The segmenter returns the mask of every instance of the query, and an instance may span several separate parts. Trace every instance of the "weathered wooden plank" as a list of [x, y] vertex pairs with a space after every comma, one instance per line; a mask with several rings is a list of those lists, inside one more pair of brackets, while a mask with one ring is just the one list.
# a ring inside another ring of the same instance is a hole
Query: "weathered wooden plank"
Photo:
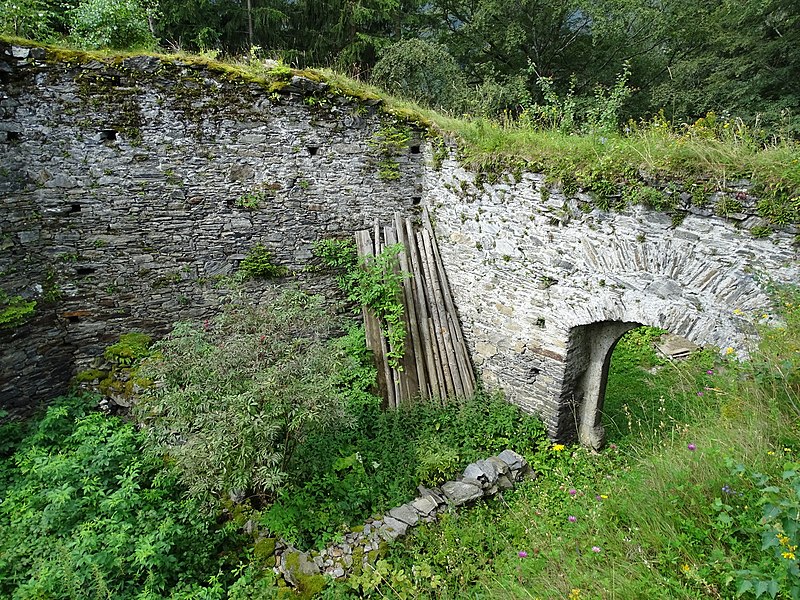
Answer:
[[417, 319], [417, 310], [414, 296], [415, 284], [413, 280], [415, 276], [411, 266], [409, 245], [406, 233], [406, 221], [400, 217], [399, 213], [395, 213], [394, 221], [398, 242], [403, 244], [403, 250], [399, 255], [401, 269], [405, 272], [410, 274], [409, 278], [403, 281], [403, 288], [405, 307], [405, 312], [408, 326], [407, 331], [406, 347], [413, 355], [414, 372], [413, 377], [414, 394], [425, 396], [428, 387], [423, 354], [421, 333], [419, 329], [419, 323]]
[[454, 350], [454, 339], [451, 334], [441, 286], [435, 262], [430, 233], [423, 229], [422, 234], [432, 285], [436, 310], [437, 325], [441, 330], [446, 368], [449, 373], [449, 379], [453, 388], [452, 393], [460, 397], [464, 397], [465, 393]]
[[437, 366], [435, 360], [435, 341], [429, 326], [429, 317], [425, 295], [424, 278], [415, 232], [411, 221], [406, 221], [406, 234], [408, 255], [414, 277], [412, 281], [413, 285], [413, 294], [425, 366], [426, 379], [428, 383], [427, 397], [440, 396], [440, 385], [441, 379], [438, 375]]
[[455, 394], [455, 388], [447, 361], [447, 353], [445, 335], [439, 312], [439, 305], [436, 300], [436, 291], [434, 287], [433, 275], [430, 268], [431, 263], [427, 254], [424, 238], [424, 230], [416, 233], [418, 246], [420, 250], [421, 266], [424, 274], [425, 282], [426, 303], [436, 345], [436, 360], [437, 368], [444, 393], [439, 396], [443, 399]]
[[468, 349], [464, 338], [459, 316], [452, 295], [452, 291], [449, 285], [443, 261], [439, 252], [438, 245], [427, 208], [423, 210], [422, 222], [424, 229], [428, 231], [432, 241], [433, 249], [446, 308], [451, 321], [451, 330], [454, 334], [456, 354], [465, 387], [465, 392], [469, 397], [475, 393], [476, 385], [475, 375]]

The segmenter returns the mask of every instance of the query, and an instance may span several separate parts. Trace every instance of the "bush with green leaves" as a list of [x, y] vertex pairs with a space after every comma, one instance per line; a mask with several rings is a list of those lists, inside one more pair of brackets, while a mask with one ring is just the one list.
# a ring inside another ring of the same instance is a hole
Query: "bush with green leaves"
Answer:
[[256, 244], [241, 262], [239, 266], [239, 271], [245, 279], [259, 279], [281, 277], [286, 275], [287, 271], [285, 267], [275, 264], [272, 254], [263, 244]]
[[154, 11], [154, 6], [147, 0], [81, 0], [76, 7], [67, 12], [70, 37], [78, 46], [89, 49], [111, 48], [116, 49], [152, 49], [158, 44], [148, 25]]
[[466, 82], [461, 69], [445, 46], [424, 39], [412, 38], [396, 42], [384, 49], [372, 72], [371, 80], [390, 92], [435, 108], [457, 110], [466, 90]]
[[156, 382], [144, 394], [136, 407], [137, 417], [143, 421], [154, 446], [174, 460], [184, 482], [194, 495], [222, 497], [232, 493], [268, 498], [293, 479], [289, 464], [296, 446], [313, 430], [341, 424], [343, 399], [336, 383], [337, 374], [348, 367], [348, 357], [329, 341], [338, 329], [335, 319], [324, 309], [321, 299], [294, 290], [264, 299], [256, 307], [239, 301], [229, 305], [221, 315], [202, 324], [178, 323], [170, 335], [155, 345], [158, 355], [142, 364], [139, 374]]
[[324, 264], [335, 271], [337, 284], [346, 294], [348, 299], [370, 310], [380, 323], [382, 331], [389, 341], [388, 362], [391, 367], [399, 369], [405, 350], [405, 342], [404, 307], [402, 295], [402, 282], [410, 275], [400, 270], [398, 255], [402, 250], [402, 244], [389, 245], [377, 256], [359, 258], [353, 240], [325, 239], [314, 244], [314, 254], [322, 259]]
[[0, 32], [11, 35], [44, 41], [51, 40], [55, 35], [55, 26], [58, 19], [56, 12], [52, 10], [51, 3], [44, 0], [0, 0]]
[[53, 402], [43, 417], [25, 425], [18, 422], [0, 425], [0, 475], [0, 596], [17, 600], [48, 598], [82, 599], [87, 598], [152, 599], [201, 597], [210, 577], [230, 570], [223, 553], [235, 539], [230, 529], [218, 527], [215, 515], [204, 514], [198, 501], [186, 497], [171, 465], [142, 451], [145, 436], [123, 420], [96, 412], [96, 397], [63, 397]]

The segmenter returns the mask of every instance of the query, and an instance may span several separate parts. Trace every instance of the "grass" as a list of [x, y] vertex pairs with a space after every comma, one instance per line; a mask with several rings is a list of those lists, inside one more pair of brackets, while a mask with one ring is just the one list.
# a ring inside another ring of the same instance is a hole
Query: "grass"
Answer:
[[[597, 455], [580, 448], [566, 449], [556, 446], [528, 457], [541, 473], [539, 478], [493, 502], [442, 520], [392, 548], [377, 584], [361, 582], [358, 591], [368, 597], [401, 598], [645, 598], [708, 598], [755, 597], [755, 589], [789, 598], [800, 579], [791, 545], [798, 545], [797, 474], [800, 433], [797, 401], [800, 390], [800, 302], [796, 292], [779, 292], [786, 314], [783, 326], [765, 331], [760, 352], [747, 365], [705, 354], [681, 363], [667, 364], [652, 353], [649, 343], [656, 333], [643, 329], [621, 342], [612, 365], [609, 393], [630, 388], [630, 394], [608, 403], [606, 419], [622, 422], [609, 448]], [[425, 582], [411, 576], [415, 569], [433, 574]], [[787, 541], [781, 547], [776, 540], [785, 533]]]
[[[749, 180], [760, 199], [759, 212], [767, 221], [778, 226], [800, 222], [800, 150], [796, 141], [775, 136], [767, 139], [763, 133], [747, 128], [741, 120], [720, 118], [710, 115], [692, 124], [670, 124], [658, 116], [648, 123], [627, 123], [625, 133], [608, 131], [585, 134], [566, 134], [555, 130], [532, 127], [512, 118], [494, 120], [466, 115], [458, 117], [442, 114], [402, 99], [390, 96], [378, 88], [327, 69], [291, 71], [290, 73], [329, 83], [327, 94], [349, 97], [356, 101], [380, 102], [380, 108], [388, 117], [412, 123], [457, 142], [460, 160], [475, 171], [487, 172], [492, 179], [506, 172], [534, 171], [546, 173], [552, 182], [559, 182], [570, 192], [580, 188], [596, 194], [625, 195], [632, 186], [656, 182], [677, 182], [701, 204], [716, 190], [724, 190], [742, 179]], [[286, 85], [289, 75], [286, 69], [268, 70], [259, 59], [250, 56], [217, 61], [209, 55], [201, 56], [177, 53], [86, 51], [63, 47], [49, 47], [55, 59], [69, 62], [95, 60], [116, 62], [125, 57], [147, 54], [165, 61], [178, 61], [202, 65], [229, 78], [262, 84], [268, 92], [277, 91]], [[4, 37], [6, 42], [29, 45], [36, 44], [27, 40]]]

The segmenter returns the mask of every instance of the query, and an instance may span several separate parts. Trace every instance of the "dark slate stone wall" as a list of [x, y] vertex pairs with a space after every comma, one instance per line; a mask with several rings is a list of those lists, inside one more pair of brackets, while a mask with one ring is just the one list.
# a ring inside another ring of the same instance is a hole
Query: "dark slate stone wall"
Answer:
[[[105, 62], [0, 43], [0, 290], [38, 301], [35, 317], [19, 328], [0, 330], [0, 406], [22, 410], [63, 391], [70, 377], [124, 332], [139, 330], [160, 334], [178, 319], [203, 319], [215, 313], [228, 290], [218, 284], [220, 278], [234, 274], [249, 250], [260, 242], [272, 252], [276, 262], [294, 274], [277, 282], [330, 293], [329, 282], [308, 270], [314, 240], [345, 235], [399, 212], [407, 216], [420, 200], [423, 168], [419, 131], [409, 126], [410, 141], [389, 160], [375, 147], [383, 130], [399, 124], [378, 107], [328, 93], [306, 79], [279, 91], [200, 65], [143, 57]], [[399, 166], [399, 178], [388, 182], [378, 174], [387, 159]], [[247, 285], [254, 297], [273, 282]], [[259, 208], [242, 207], [242, 200], [258, 198]]]

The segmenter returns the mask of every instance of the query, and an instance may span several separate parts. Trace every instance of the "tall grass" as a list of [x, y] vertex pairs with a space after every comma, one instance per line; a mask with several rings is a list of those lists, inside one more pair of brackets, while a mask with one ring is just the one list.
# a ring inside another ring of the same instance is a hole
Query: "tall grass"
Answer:
[[638, 406], [629, 408], [630, 427], [621, 403], [612, 408], [625, 423], [610, 446], [599, 454], [556, 446], [529, 457], [541, 476], [487, 506], [447, 518], [390, 550], [386, 580], [422, 567], [439, 578], [435, 588], [420, 581], [405, 589], [395, 581], [378, 587], [374, 597], [498, 598], [620, 598], [694, 599], [735, 597], [740, 586], [745, 597], [754, 597], [744, 586], [749, 572], [758, 572], [764, 587], [774, 584], [779, 593], [789, 595], [792, 563], [761, 544], [776, 532], [765, 525], [766, 485], [790, 504], [793, 492], [781, 476], [785, 464], [795, 464], [800, 446], [797, 401], [800, 390], [800, 304], [796, 291], [777, 292], [785, 313], [778, 328], [765, 329], [760, 351], [746, 365], [707, 354], [675, 365], [653, 356], [646, 331], [620, 345], [622, 361], [612, 370], [610, 388], [632, 385]]

